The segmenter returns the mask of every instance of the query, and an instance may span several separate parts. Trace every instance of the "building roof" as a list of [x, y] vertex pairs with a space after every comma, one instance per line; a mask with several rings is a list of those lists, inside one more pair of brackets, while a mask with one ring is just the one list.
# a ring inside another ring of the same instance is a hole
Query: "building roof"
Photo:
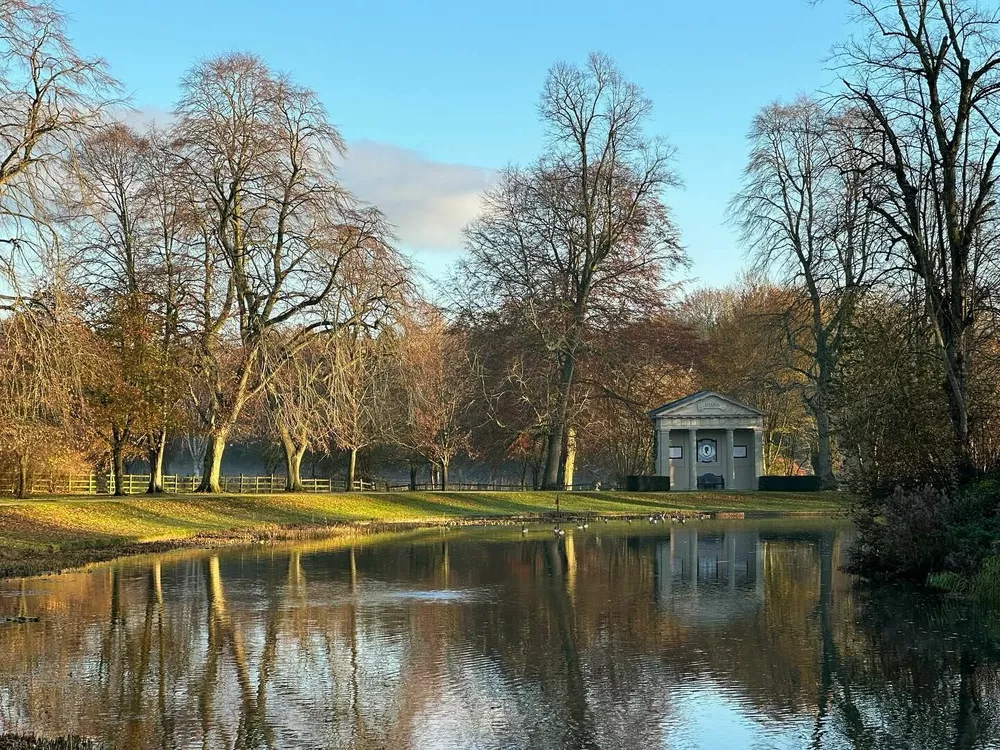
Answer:
[[742, 409], [759, 415], [764, 416], [764, 412], [735, 400], [735, 399], [713, 391], [703, 390], [675, 400], [674, 400], [648, 412], [648, 416], [652, 419], [678, 409], [683, 406], [695, 403], [709, 397], [715, 397], [732, 404]]

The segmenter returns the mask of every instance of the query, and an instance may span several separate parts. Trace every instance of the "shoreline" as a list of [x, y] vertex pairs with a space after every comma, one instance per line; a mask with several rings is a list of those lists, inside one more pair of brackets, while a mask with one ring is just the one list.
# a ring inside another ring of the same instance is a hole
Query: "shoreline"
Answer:
[[[354, 534], [369, 534], [439, 527], [497, 526], [594, 520], [643, 520], [656, 513], [688, 518], [836, 517], [844, 514], [847, 498], [812, 493], [810, 497], [757, 493], [642, 493], [556, 493], [442, 492], [434, 493], [361, 494], [291, 495], [131, 496], [119, 498], [42, 498], [19, 501], [0, 501], [0, 579], [47, 575], [119, 558], [185, 549], [208, 549]], [[556, 494], [561, 498], [559, 512], [553, 507]]]

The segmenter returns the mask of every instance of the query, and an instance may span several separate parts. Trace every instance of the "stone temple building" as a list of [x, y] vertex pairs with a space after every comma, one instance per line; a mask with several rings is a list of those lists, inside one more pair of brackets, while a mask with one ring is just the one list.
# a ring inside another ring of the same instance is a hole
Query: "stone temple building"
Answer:
[[757, 489], [757, 481], [762, 469], [762, 434], [764, 413], [716, 392], [701, 391], [666, 404], [648, 413], [654, 425], [654, 447], [655, 475], [669, 476], [671, 489], [682, 490], [707, 489], [724, 489], [747, 490]]

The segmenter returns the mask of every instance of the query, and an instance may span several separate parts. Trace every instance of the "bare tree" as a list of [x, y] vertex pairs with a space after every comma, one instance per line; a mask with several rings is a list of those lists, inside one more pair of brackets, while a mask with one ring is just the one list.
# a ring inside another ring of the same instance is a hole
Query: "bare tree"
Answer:
[[0, 243], [5, 249], [0, 258], [0, 273], [5, 288], [0, 288], [0, 299], [12, 300], [32, 293], [24, 288], [25, 276], [43, 276], [29, 250], [45, 255], [51, 248], [38, 243], [49, 234], [40, 231], [41, 209], [59, 172], [61, 160], [75, 142], [99, 123], [105, 109], [115, 102], [117, 84], [108, 74], [103, 60], [81, 57], [67, 38], [64, 16], [48, 2], [33, 3], [22, 0], [0, 0], [0, 173], [0, 211], [6, 232]]
[[[394, 372], [399, 372], [395, 362], [403, 353], [402, 334], [406, 311], [415, 298], [409, 265], [395, 252], [385, 248], [385, 252], [369, 254], [366, 264], [346, 270], [339, 296], [343, 309], [352, 322], [342, 327], [332, 338], [328, 347], [329, 371], [326, 383], [329, 400], [327, 423], [328, 446], [348, 451], [347, 488], [353, 490], [356, 477], [358, 452], [382, 440], [391, 441], [393, 430], [390, 403]], [[380, 300], [380, 304], [373, 306], [372, 299]]]
[[278, 435], [285, 461], [286, 491], [302, 491], [301, 464], [306, 451], [326, 434], [329, 428], [330, 401], [329, 384], [331, 373], [330, 338], [313, 338], [309, 344], [299, 349], [266, 385], [266, 404], [264, 409], [271, 426]]
[[93, 381], [86, 391], [94, 407], [92, 427], [108, 445], [115, 481], [115, 495], [123, 494], [124, 461], [139, 454], [141, 441], [151, 429], [155, 411], [148, 397], [151, 383], [153, 352], [151, 333], [157, 328], [149, 296], [147, 210], [145, 165], [150, 149], [149, 142], [119, 123], [96, 130], [82, 141], [67, 160], [66, 173], [72, 176], [63, 201], [67, 211], [60, 226], [72, 250], [74, 280], [86, 291], [88, 322], [101, 339], [106, 376]]
[[[358, 205], [338, 184], [331, 158], [343, 152], [343, 142], [314, 93], [269, 70], [258, 58], [238, 53], [201, 62], [183, 81], [175, 135], [178, 151], [190, 180], [191, 193], [202, 222], [201, 280], [195, 367], [202, 382], [191, 390], [197, 410], [209, 438], [200, 491], [218, 492], [222, 455], [229, 435], [245, 405], [263, 392], [271, 378], [318, 331], [334, 329], [346, 322], [336, 294], [344, 265], [351, 257], [383, 245], [384, 225], [378, 212]], [[268, 334], [286, 325], [291, 335], [279, 337]]]
[[670, 167], [672, 152], [661, 140], [645, 135], [643, 128], [652, 106], [636, 85], [626, 80], [609, 58], [594, 53], [583, 68], [561, 63], [551, 68], [541, 96], [540, 114], [548, 130], [549, 148], [537, 164], [526, 170], [508, 170], [485, 195], [483, 213], [465, 232], [469, 256], [461, 268], [467, 299], [475, 307], [497, 309], [509, 304], [523, 308], [553, 357], [558, 375], [548, 429], [544, 487], [557, 488], [566, 433], [571, 419], [576, 365], [594, 318], [604, 314], [618, 314], [632, 302], [662, 292], [662, 276], [669, 265], [684, 261], [677, 237], [661, 198], [664, 190], [678, 182]]
[[185, 397], [187, 378], [184, 374], [188, 360], [188, 336], [195, 327], [192, 318], [192, 287], [197, 277], [189, 251], [191, 243], [196, 240], [196, 218], [192, 215], [190, 201], [186, 200], [180, 164], [164, 132], [154, 130], [149, 133], [150, 151], [144, 165], [145, 192], [149, 239], [147, 270], [149, 285], [147, 292], [159, 326], [153, 351], [151, 387], [147, 397], [156, 408], [156, 418], [146, 437], [146, 455], [150, 468], [150, 480], [147, 492], [153, 494], [163, 492], [163, 462], [168, 432], [181, 422], [180, 405]]
[[470, 447], [470, 433], [466, 416], [473, 403], [472, 372], [467, 355], [468, 350], [463, 332], [448, 324], [440, 310], [428, 305], [421, 305], [414, 313], [406, 328], [405, 347], [397, 371], [398, 396], [396, 405], [402, 412], [399, 418], [401, 426], [396, 435], [397, 442], [424, 456], [431, 465], [440, 469], [440, 489], [448, 490], [450, 461]]
[[73, 441], [70, 416], [78, 416], [82, 379], [79, 369], [87, 359], [79, 347], [84, 343], [83, 330], [69, 320], [55, 238], [47, 226], [49, 203], [64, 154], [100, 121], [104, 110], [112, 103], [117, 87], [101, 60], [81, 57], [67, 38], [64, 18], [49, 2], [33, 3], [19, 0], [0, 0], [0, 211], [0, 307], [10, 315], [2, 321], [4, 358], [0, 403], [3, 452], [14, 456], [19, 475], [18, 492], [26, 495], [28, 467]]
[[991, 285], [997, 284], [996, 221], [997, 159], [1000, 153], [1000, 17], [965, 0], [899, 0], [893, 3], [850, 0], [869, 33], [843, 47], [839, 56], [848, 101], [865, 113], [872, 138], [865, 139], [862, 159], [876, 172], [870, 199], [901, 247], [906, 269], [914, 274], [922, 288], [941, 358], [954, 438], [956, 464], [963, 475], [972, 471], [969, 391], [970, 343]]
[[330, 404], [328, 427], [330, 441], [337, 447], [348, 452], [347, 489], [353, 490], [356, 478], [358, 452], [389, 436], [392, 431], [390, 422], [389, 401], [392, 388], [391, 368], [388, 358], [399, 354], [396, 347], [389, 346], [384, 338], [372, 337], [367, 328], [353, 326], [331, 342], [331, 366], [329, 378]]
[[880, 225], [865, 195], [864, 172], [856, 161], [859, 153], [856, 117], [829, 114], [814, 100], [802, 98], [790, 104], [771, 104], [756, 115], [749, 134], [750, 154], [741, 190], [730, 205], [730, 214], [742, 231], [742, 239], [762, 272], [777, 271], [797, 293], [787, 297], [791, 305], [774, 322], [785, 331], [789, 367], [801, 375], [802, 395], [816, 425], [816, 472], [827, 489], [835, 486], [832, 443], [833, 386], [856, 303], [869, 284], [886, 252]]
[[763, 429], [763, 470], [769, 474], [798, 473], [809, 457], [809, 448], [814, 445], [815, 428], [801, 396], [804, 385], [805, 356], [799, 353], [797, 359], [788, 342], [788, 332], [782, 321], [795, 306], [794, 299], [801, 299], [801, 294], [749, 274], [727, 288], [698, 290], [687, 297], [680, 312], [684, 320], [698, 332], [703, 343], [696, 358], [692, 359], [691, 373], [697, 387], [726, 393], [762, 411], [765, 415]]
[[33, 305], [17, 309], [0, 323], [0, 458], [15, 471], [15, 495], [26, 498], [30, 491], [30, 472], [42, 468], [52, 469], [60, 460], [70, 457], [82, 448], [81, 429], [83, 422], [82, 396], [86, 371], [94, 362], [88, 354], [89, 332], [77, 320], [70, 318], [63, 320], [59, 312]]

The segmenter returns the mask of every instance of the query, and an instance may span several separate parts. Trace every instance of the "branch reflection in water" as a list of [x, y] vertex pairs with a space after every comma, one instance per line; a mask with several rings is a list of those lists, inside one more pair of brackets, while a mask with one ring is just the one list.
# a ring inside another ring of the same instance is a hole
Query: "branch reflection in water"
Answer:
[[932, 598], [911, 589], [862, 587], [838, 569], [851, 527], [833, 520], [775, 520], [650, 526], [602, 524], [555, 538], [550, 528], [431, 530], [235, 550], [190, 552], [131, 559], [55, 577], [0, 582], [0, 617], [39, 617], [40, 621], [0, 626], [0, 731], [96, 737], [120, 748], [443, 748], [635, 748], [639, 747], [986, 748], [1000, 742], [998, 616], [969, 604]]

